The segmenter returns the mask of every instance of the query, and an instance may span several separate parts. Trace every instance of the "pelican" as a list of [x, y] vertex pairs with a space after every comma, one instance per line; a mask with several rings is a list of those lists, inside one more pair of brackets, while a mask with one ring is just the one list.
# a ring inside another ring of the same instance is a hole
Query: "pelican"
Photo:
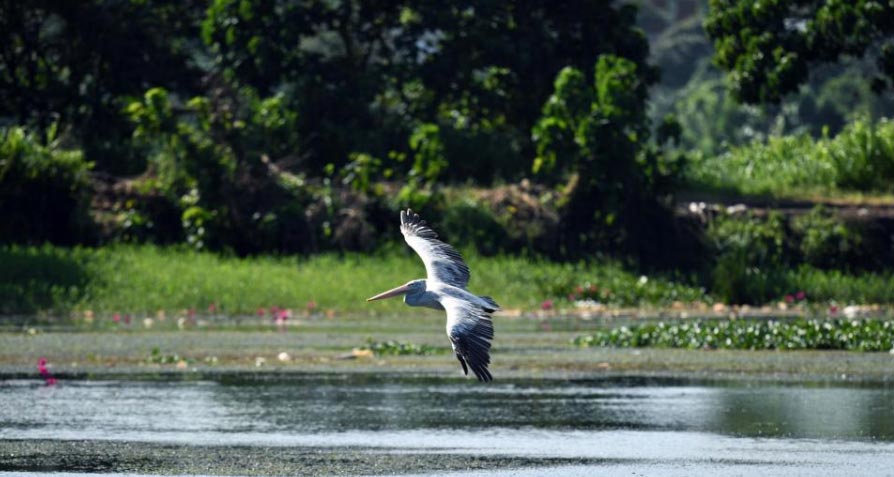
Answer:
[[459, 253], [454, 248], [438, 239], [438, 235], [413, 210], [400, 211], [401, 230], [406, 242], [422, 258], [427, 274], [426, 279], [418, 279], [366, 299], [371, 301], [404, 295], [404, 302], [410, 306], [420, 306], [446, 311], [447, 317], [446, 331], [454, 352], [462, 367], [465, 376], [470, 368], [479, 381], [489, 382], [493, 379], [488, 367], [490, 360], [489, 352], [494, 335], [494, 329], [490, 315], [501, 308], [491, 297], [474, 295], [466, 289], [470, 276], [470, 270]]

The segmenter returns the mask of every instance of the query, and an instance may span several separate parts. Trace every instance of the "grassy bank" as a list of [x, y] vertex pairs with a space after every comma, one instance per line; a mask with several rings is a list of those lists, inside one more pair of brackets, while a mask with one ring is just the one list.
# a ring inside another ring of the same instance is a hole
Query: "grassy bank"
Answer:
[[[290, 257], [269, 257], [237, 258], [179, 248], [163, 248], [152, 246], [115, 246], [96, 249], [45, 247], [13, 247], [0, 249], [0, 260], [4, 265], [0, 275], [0, 308], [6, 313], [60, 313], [89, 310], [101, 313], [155, 313], [159, 310], [173, 311], [191, 309], [204, 314], [213, 306], [213, 312], [223, 314], [255, 314], [259, 309], [273, 306], [302, 310], [310, 307], [317, 311], [334, 310], [341, 312], [392, 312], [406, 309], [399, 299], [370, 304], [364, 299], [381, 291], [424, 276], [424, 267], [410, 250], [376, 255], [323, 255], [306, 258]], [[468, 261], [472, 270], [470, 289], [479, 294], [492, 295], [505, 309], [540, 309], [546, 299], [566, 295], [586, 281], [597, 281], [607, 291], [606, 302], [620, 306], [667, 305], [676, 300], [694, 301], [708, 299], [699, 288], [657, 278], [645, 279], [614, 264], [594, 265], [554, 263], [515, 257], [470, 257]]]
[[[268, 312], [273, 306], [300, 312], [309, 309], [314, 312], [391, 313], [409, 310], [398, 300], [367, 304], [366, 297], [426, 274], [420, 261], [410, 250], [371, 255], [237, 258], [179, 248], [147, 246], [115, 246], [100, 248], [43, 247], [0, 247], [0, 312], [7, 314], [47, 314], [64, 315], [71, 312], [122, 313], [154, 315], [162, 310], [170, 313], [193, 309], [197, 314], [254, 315], [260, 308]], [[618, 307], [665, 307], [694, 303], [711, 304], [716, 298], [693, 283], [695, 279], [673, 280], [661, 276], [642, 276], [613, 263], [565, 264], [515, 257], [468, 257], [473, 274], [470, 287], [476, 293], [494, 296], [506, 310], [572, 309], [577, 301]], [[805, 267], [784, 272], [791, 289], [783, 293], [806, 292], [807, 302], [825, 308], [827, 303], [894, 303], [894, 278], [890, 273], [854, 275]]]

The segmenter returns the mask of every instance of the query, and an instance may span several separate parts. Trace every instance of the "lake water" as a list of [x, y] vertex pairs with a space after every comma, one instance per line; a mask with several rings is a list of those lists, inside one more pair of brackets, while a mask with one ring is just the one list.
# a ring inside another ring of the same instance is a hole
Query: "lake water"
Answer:
[[[547, 467], [485, 469], [463, 475], [683, 475], [894, 475], [894, 387], [879, 385], [803, 384], [770, 384], [763, 382], [705, 382], [665, 379], [613, 379], [578, 381], [518, 380], [481, 385], [472, 381], [356, 374], [225, 377], [218, 381], [185, 382], [123, 381], [67, 381], [51, 388], [32, 380], [0, 380], [0, 440], [137, 442], [207, 446], [254, 446], [361, 449], [369, 453], [459, 454], [473, 456], [501, 456], [580, 461], [578, 465], [544, 463]], [[16, 475], [38, 475], [23, 471]]]

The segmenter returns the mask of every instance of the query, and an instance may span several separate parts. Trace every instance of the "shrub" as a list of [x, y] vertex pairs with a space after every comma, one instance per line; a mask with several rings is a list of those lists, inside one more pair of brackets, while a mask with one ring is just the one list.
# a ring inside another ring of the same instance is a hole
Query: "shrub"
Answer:
[[471, 200], [467, 199], [454, 203], [448, 202], [437, 230], [442, 230], [446, 240], [459, 247], [474, 247], [480, 253], [486, 255], [493, 255], [502, 252], [506, 252], [505, 247], [509, 241], [506, 231], [486, 207]]
[[791, 227], [799, 239], [799, 248], [804, 262], [811, 265], [824, 268], [849, 268], [850, 264], [856, 261], [861, 242], [861, 236], [822, 206], [816, 206], [809, 213], [795, 217], [791, 220]]
[[750, 214], [741, 217], [729, 216], [719, 216], [710, 223], [706, 233], [715, 253], [716, 261], [711, 273], [712, 291], [722, 300], [732, 303], [764, 303], [784, 293], [789, 287], [782, 270], [786, 253], [786, 234], [785, 225], [781, 215], [774, 213], [765, 218], [760, 218]]
[[40, 243], [47, 241], [63, 244], [70, 244], [89, 241], [92, 230], [92, 223], [87, 212], [89, 201], [89, 172], [93, 165], [84, 160], [81, 150], [64, 150], [57, 139], [51, 136], [45, 144], [36, 136], [19, 127], [0, 130], [0, 225], [0, 242]]
[[734, 148], [722, 155], [706, 157], [694, 155], [687, 172], [688, 180], [692, 183], [739, 191], [743, 193], [760, 194], [766, 193], [785, 194], [793, 189], [826, 191], [838, 189], [845, 190], [891, 192], [894, 188], [894, 122], [885, 119], [875, 123], [868, 120], [855, 120], [833, 138], [823, 137], [815, 140], [806, 134], [770, 137], [765, 141], [755, 141], [748, 145]]

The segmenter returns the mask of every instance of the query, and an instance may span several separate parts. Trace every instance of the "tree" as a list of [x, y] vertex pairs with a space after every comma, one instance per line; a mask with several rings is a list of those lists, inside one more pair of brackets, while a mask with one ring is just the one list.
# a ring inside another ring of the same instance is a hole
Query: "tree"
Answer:
[[131, 129], [122, 112], [125, 96], [137, 96], [153, 85], [187, 90], [195, 80], [194, 69], [190, 66], [187, 37], [196, 17], [195, 2], [172, 0], [81, 1], [51, 0], [20, 1], [0, 0], [0, 120], [31, 127], [44, 134], [57, 122], [61, 131], [70, 130], [90, 161], [95, 161], [98, 169], [116, 172], [137, 172], [139, 167], [121, 161]]
[[833, 64], [845, 57], [873, 57], [878, 71], [872, 81], [873, 90], [877, 92], [894, 88], [894, 6], [891, 2], [868, 0], [781, 0], [763, 1], [741, 0], [710, 0], [710, 10], [704, 26], [715, 47], [714, 59], [717, 65], [729, 72], [733, 95], [739, 100], [751, 103], [767, 102], [775, 103], [807, 81], [811, 71], [825, 64]]
[[[553, 94], [543, 108], [543, 116], [532, 131], [538, 154], [534, 167], [535, 172], [552, 175], [556, 180], [567, 176], [568, 182], [560, 208], [566, 252], [573, 255], [589, 249], [623, 245], [642, 259], [646, 254], [652, 264], [664, 254], [654, 252], [658, 249], [653, 239], [657, 230], [669, 224], [669, 210], [662, 205], [662, 198], [670, 194], [672, 182], [680, 170], [680, 163], [667, 158], [650, 141], [650, 124], [646, 112], [648, 83], [632, 61], [611, 55], [603, 55], [597, 60], [592, 82], [577, 68], [564, 68], [557, 77]], [[662, 129], [673, 130], [672, 123]]]
[[[445, 179], [475, 178], [487, 182], [497, 173], [524, 175], [534, 151], [528, 133], [539, 117], [541, 105], [550, 94], [554, 77], [564, 65], [587, 69], [600, 53], [614, 54], [634, 62], [647, 82], [655, 82], [658, 72], [647, 64], [648, 41], [635, 26], [636, 7], [584, 0], [528, 1], [464, 0], [446, 3], [399, 0], [313, 2], [297, 0], [258, 2], [216, 0], [209, 9], [202, 31], [226, 80], [256, 87], [262, 96], [278, 89], [286, 92], [289, 103], [299, 110], [300, 128], [310, 171], [322, 171], [329, 162], [341, 167], [356, 151], [387, 159], [392, 151], [409, 154], [408, 139], [423, 123], [439, 127], [439, 137], [451, 166]], [[489, 158], [470, 161], [470, 154]]]

